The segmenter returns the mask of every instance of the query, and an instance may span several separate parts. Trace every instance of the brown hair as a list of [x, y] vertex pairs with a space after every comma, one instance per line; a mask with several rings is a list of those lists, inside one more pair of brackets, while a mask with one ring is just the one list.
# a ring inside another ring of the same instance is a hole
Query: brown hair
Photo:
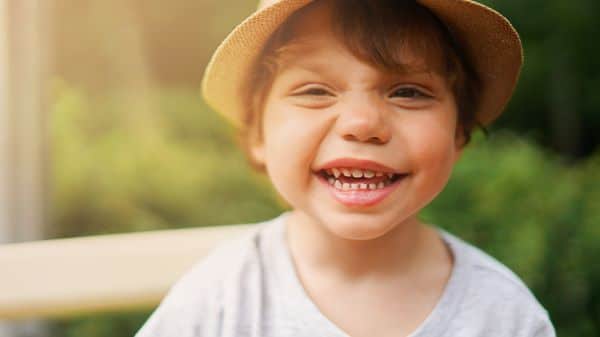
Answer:
[[[427, 67], [445, 77], [455, 97], [458, 113], [458, 126], [463, 138], [463, 147], [470, 141], [471, 132], [477, 127], [484, 128], [477, 119], [475, 110], [478, 98], [476, 90], [479, 86], [479, 80], [458, 44], [446, 27], [433, 13], [413, 0], [317, 0], [332, 2], [332, 29], [335, 35], [355, 57], [383, 71], [390, 72], [399, 72], [408, 71], [410, 66], [403, 62], [402, 51], [408, 47], [410, 51], [424, 60]], [[264, 169], [260, 163], [256, 163], [249, 154], [249, 148], [253, 141], [261, 140], [262, 134], [262, 112], [266, 97], [285, 56], [293, 52], [293, 47], [300, 41], [295, 41], [292, 31], [293, 24], [307, 8], [314, 5], [316, 1], [290, 16], [270, 38], [250, 75], [245, 93], [248, 108], [244, 115], [243, 126], [240, 134], [242, 143], [251, 163], [256, 168], [260, 170]]]

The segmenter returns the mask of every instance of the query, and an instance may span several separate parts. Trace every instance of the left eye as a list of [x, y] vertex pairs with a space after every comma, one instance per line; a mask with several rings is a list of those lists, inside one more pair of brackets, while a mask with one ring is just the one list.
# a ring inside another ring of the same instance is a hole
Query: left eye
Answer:
[[431, 96], [416, 88], [412, 87], [402, 87], [394, 90], [390, 95], [390, 97], [412, 98], [426, 98], [431, 97]]

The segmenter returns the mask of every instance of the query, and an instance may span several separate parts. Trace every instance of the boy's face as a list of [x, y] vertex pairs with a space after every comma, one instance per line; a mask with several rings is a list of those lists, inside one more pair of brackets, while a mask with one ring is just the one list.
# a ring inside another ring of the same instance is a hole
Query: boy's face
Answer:
[[[295, 24], [294, 35], [303, 41], [294, 57], [288, 58], [275, 78], [264, 104], [262, 141], [254, 145], [252, 150], [256, 159], [263, 162], [275, 187], [294, 209], [338, 236], [349, 239], [371, 239], [381, 236], [401, 224], [416, 220], [417, 212], [430, 202], [444, 187], [462, 148], [456, 138], [457, 116], [455, 100], [444, 78], [427, 70], [423, 61], [406, 50], [405, 61], [419, 71], [400, 74], [389, 74], [362, 62], [351, 54], [333, 35], [328, 28], [329, 13], [326, 5], [317, 5], [306, 12]], [[344, 171], [349, 172], [351, 177], [344, 176]]]

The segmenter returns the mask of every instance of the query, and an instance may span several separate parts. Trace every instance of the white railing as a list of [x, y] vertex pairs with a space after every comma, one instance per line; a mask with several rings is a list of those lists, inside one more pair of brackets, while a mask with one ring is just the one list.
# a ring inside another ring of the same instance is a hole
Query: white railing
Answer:
[[218, 243], [241, 234], [249, 230], [249, 226], [221, 226], [192, 229], [184, 229], [52, 240], [0, 245], [0, 320], [6, 319], [10, 320], [30, 318], [63, 317], [90, 312], [123, 310], [139, 308], [150, 308], [158, 303], [172, 284], [187, 269], [204, 256]]

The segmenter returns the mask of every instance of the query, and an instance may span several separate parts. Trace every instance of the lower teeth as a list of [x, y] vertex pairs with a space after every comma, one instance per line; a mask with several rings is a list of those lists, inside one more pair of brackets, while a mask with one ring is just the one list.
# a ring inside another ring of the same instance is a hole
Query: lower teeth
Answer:
[[332, 178], [328, 179], [329, 184], [340, 190], [369, 190], [382, 189], [392, 183], [388, 180], [382, 181], [376, 184], [374, 183], [343, 183], [339, 180]]

